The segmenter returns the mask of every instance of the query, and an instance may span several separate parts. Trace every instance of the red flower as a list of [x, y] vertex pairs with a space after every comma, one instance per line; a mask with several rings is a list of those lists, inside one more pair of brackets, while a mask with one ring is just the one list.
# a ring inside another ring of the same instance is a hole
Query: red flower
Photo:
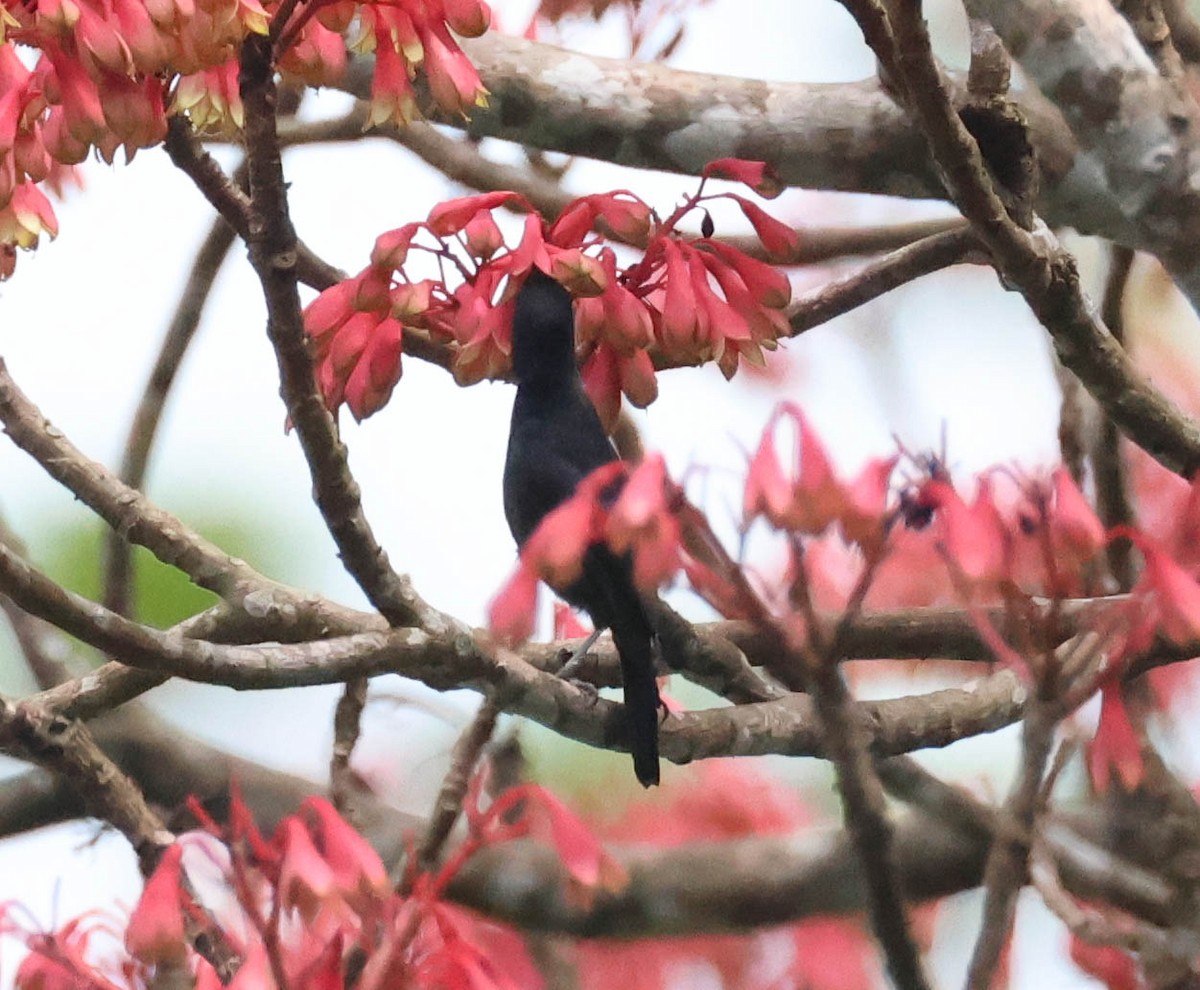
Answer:
[[479, 214], [488, 212], [497, 207], [516, 203], [532, 211], [532, 206], [519, 194], [507, 191], [495, 191], [454, 199], [435, 205], [427, 217], [426, 225], [431, 232], [442, 238], [462, 230]]
[[990, 482], [985, 478], [979, 482], [974, 502], [969, 506], [949, 483], [937, 479], [927, 482], [922, 488], [920, 497], [936, 508], [941, 532], [941, 541], [948, 559], [966, 580], [976, 586], [988, 586], [1007, 580], [1011, 575], [1011, 535], [994, 502]]
[[590, 631], [579, 619], [576, 612], [569, 606], [561, 602], [554, 602], [553, 614], [554, 639], [573, 639], [586, 637]]
[[[895, 458], [871, 461], [851, 483], [843, 483], [836, 475], [824, 445], [799, 408], [786, 403], [772, 416], [749, 466], [743, 500], [743, 513], [746, 524], [761, 514], [777, 528], [808, 535], [818, 535], [837, 522], [847, 540], [858, 543], [866, 548], [875, 546], [883, 535], [890, 474], [896, 462]], [[785, 416], [794, 421], [796, 432], [793, 479], [785, 472], [775, 448], [775, 425]]]
[[[587, 353], [583, 378], [605, 424], [614, 424], [623, 396], [642, 407], [658, 396], [651, 346], [668, 362], [691, 363], [712, 360], [730, 377], [743, 359], [761, 367], [764, 348], [772, 348], [789, 329], [782, 309], [790, 299], [790, 282], [780, 271], [711, 239], [686, 240], [674, 229], [680, 217], [706, 198], [699, 192], [665, 222], [658, 222], [645, 203], [625, 190], [583, 197], [568, 204], [554, 223], [548, 225], [519, 193], [497, 190], [436, 204], [422, 224], [408, 224], [378, 238], [369, 268], [353, 278], [356, 289], [328, 289], [306, 312], [306, 326], [318, 344], [318, 379], [329, 406], [351, 400], [356, 416], [366, 416], [385, 403], [399, 375], [400, 327], [383, 324], [385, 305], [360, 291], [368, 282], [376, 285], [380, 301], [392, 284], [394, 294], [410, 281], [396, 277], [421, 233], [437, 242], [434, 252], [453, 261], [464, 277], [456, 287], [430, 282], [422, 298], [403, 310], [394, 298], [390, 315], [405, 326], [426, 330], [455, 344], [451, 368], [459, 385], [503, 375], [511, 349], [511, 301], [527, 273], [535, 267], [552, 275], [578, 297], [576, 311], [579, 338]], [[387, 26], [391, 44], [422, 48], [422, 27], [398, 8], [367, 8], [364, 16], [377, 32]], [[643, 259], [620, 272], [612, 249], [597, 246], [596, 227], [647, 246]], [[504, 207], [527, 212], [517, 245], [507, 247], [492, 212]], [[373, 313], [374, 324], [361, 318], [351, 325], [332, 365], [325, 336], [340, 333], [353, 312]], [[768, 241], [780, 239], [785, 228], [753, 207], [743, 207]], [[372, 352], [350, 386], [349, 355], [361, 355], [370, 345]]]
[[[581, 576], [586, 549], [602, 537], [602, 511], [594, 499], [578, 491], [574, 496], [548, 513], [529, 538], [522, 549], [521, 556], [548, 585], [559, 588], [567, 587]], [[608, 471], [606, 476], [615, 477], [619, 472]]]
[[57, 960], [46, 955], [34, 948], [21, 962], [14, 975], [13, 986], [19, 990], [72, 990], [91, 989], [72, 968]]
[[368, 904], [386, 897], [391, 888], [387, 872], [377, 854], [367, 841], [339, 815], [336, 809], [325, 799], [313, 796], [306, 799], [300, 811], [310, 822], [310, 829], [323, 858], [330, 868], [336, 888], [353, 908], [361, 915], [366, 913]]
[[1054, 496], [1054, 506], [1050, 519], [1051, 533], [1056, 557], [1067, 571], [1076, 572], [1105, 546], [1108, 538], [1103, 525], [1075, 483], [1068, 471], [1060, 467], [1053, 474], [1051, 480]]
[[765, 199], [776, 198], [785, 188], [775, 169], [766, 163], [732, 158], [724, 158], [707, 163], [702, 171], [701, 176], [727, 179], [744, 183]]
[[228, 990], [278, 990], [264, 944], [260, 941], [254, 941], [250, 945], [242, 963], [228, 986]]
[[1141, 579], [1133, 591], [1133, 598], [1140, 599], [1149, 591], [1156, 605], [1163, 634], [1174, 642], [1181, 643], [1193, 642], [1200, 638], [1200, 585], [1162, 549], [1142, 538], [1139, 542], [1145, 561], [1145, 568]]
[[419, 116], [415, 95], [409, 80], [407, 63], [389, 42], [375, 47], [375, 64], [367, 122], [368, 128], [387, 123], [407, 124]]
[[634, 564], [634, 583], [645, 591], [655, 589], [675, 574], [681, 566], [681, 525], [672, 505], [674, 486], [668, 478], [664, 459], [660, 453], [650, 453], [630, 474], [608, 516], [605, 532], [609, 546], [618, 553], [632, 552]]
[[468, 120], [471, 107], [487, 107], [487, 93], [476, 69], [443, 26], [434, 22], [424, 37], [424, 60], [423, 67], [435, 102], [444, 110], [458, 113]]
[[662, 457], [651, 453], [636, 469], [618, 460], [594, 470], [579, 485], [574, 495], [547, 515], [522, 547], [519, 565], [489, 606], [489, 628], [503, 642], [519, 642], [531, 635], [539, 578], [554, 588], [566, 588], [581, 575], [584, 555], [590, 545], [605, 541], [617, 554], [631, 553], [635, 584], [644, 589], [654, 588], [672, 576], [681, 566], [681, 528], [674, 502], [674, 487], [667, 477]]
[[145, 962], [182, 962], [186, 956], [187, 946], [182, 906], [184, 896], [182, 888], [182, 847], [176, 842], [164, 852], [157, 866], [146, 883], [141, 897], [129, 921], [125, 934], [125, 946], [132, 955]]
[[582, 905], [590, 904], [599, 892], [619, 892], [628, 882], [628, 875], [624, 868], [608, 854], [592, 830], [572, 811], [549, 791], [535, 784], [526, 784], [506, 790], [482, 815], [476, 810], [471, 812], [473, 827], [481, 841], [489, 841], [489, 832], [498, 827], [505, 836], [513, 834], [506, 823], [515, 816], [520, 831], [525, 831], [551, 845], [572, 882], [572, 896]]
[[523, 559], [488, 606], [488, 627], [501, 642], [512, 645], [526, 641], [532, 634], [536, 610], [539, 581], [538, 575]]
[[637, 350], [626, 357], [606, 342], [596, 346], [581, 369], [581, 375], [586, 392], [594, 405], [605, 429], [611, 432], [616, 426], [620, 413], [622, 393], [637, 407], [643, 408], [653, 402], [658, 393], [658, 384], [651, 358], [645, 350]]
[[56, 236], [58, 231], [57, 219], [51, 205], [43, 193], [33, 183], [23, 183], [15, 187], [7, 204], [0, 209], [0, 243], [29, 250], [36, 247], [42, 234], [46, 233], [52, 238]]
[[792, 227], [774, 218], [756, 204], [740, 196], [731, 195], [753, 227], [759, 239], [769, 254], [782, 259], [793, 257], [798, 250], [799, 240], [797, 233]]
[[317, 851], [304, 824], [297, 817], [289, 817], [281, 821], [276, 839], [282, 850], [278, 887], [280, 901], [285, 909], [296, 908], [306, 923], [311, 923], [323, 906], [334, 898], [335, 888], [333, 871]]
[[1101, 710], [1097, 731], [1088, 749], [1088, 764], [1093, 786], [1097, 792], [1105, 793], [1112, 777], [1117, 776], [1126, 790], [1134, 790], [1145, 775], [1139, 740], [1131, 722], [1122, 697], [1120, 683], [1112, 682], [1101, 688]]
[[[348, 59], [345, 41], [340, 31], [330, 30], [319, 14], [307, 22], [297, 39], [282, 54], [279, 61], [281, 71], [312, 86], [323, 86], [332, 85], [340, 81], [345, 71]], [[329, 5], [322, 5], [322, 12]]]
[[1110, 990], [1143, 990], [1145, 983], [1142, 979], [1137, 964], [1129, 954], [1112, 946], [1096, 945], [1072, 935], [1070, 939], [1070, 957], [1080, 969], [1102, 983]]

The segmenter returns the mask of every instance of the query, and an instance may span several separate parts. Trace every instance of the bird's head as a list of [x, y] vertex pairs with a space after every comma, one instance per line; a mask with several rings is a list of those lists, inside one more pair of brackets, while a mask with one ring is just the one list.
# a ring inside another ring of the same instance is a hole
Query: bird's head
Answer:
[[514, 375], [519, 385], [541, 377], [562, 378], [575, 373], [575, 341], [572, 296], [554, 279], [534, 267], [518, 291], [513, 319], [512, 354]]

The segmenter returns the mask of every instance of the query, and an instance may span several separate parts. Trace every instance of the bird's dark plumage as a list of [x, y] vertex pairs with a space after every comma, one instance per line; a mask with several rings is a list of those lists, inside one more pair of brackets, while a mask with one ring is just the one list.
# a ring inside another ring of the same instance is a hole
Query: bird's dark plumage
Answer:
[[[557, 282], [535, 269], [518, 292], [513, 325], [513, 368], [518, 388], [513, 410], [504, 476], [504, 512], [515, 540], [521, 547], [547, 514], [571, 496], [582, 479], [597, 468], [618, 458], [583, 387], [575, 361], [573, 312], [570, 295]], [[621, 662], [625, 702], [629, 720], [636, 778], [646, 787], [658, 783], [658, 695], [654, 672], [653, 630], [633, 582], [630, 558], [617, 555], [599, 542], [586, 550], [582, 576], [568, 587], [554, 589], [570, 603], [587, 611], [598, 628], [610, 628]]]

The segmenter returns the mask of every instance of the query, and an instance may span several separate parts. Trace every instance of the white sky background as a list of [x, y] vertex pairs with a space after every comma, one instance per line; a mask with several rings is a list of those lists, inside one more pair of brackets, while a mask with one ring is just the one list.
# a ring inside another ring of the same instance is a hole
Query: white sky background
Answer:
[[[839, 462], [848, 468], [891, 447], [894, 432], [913, 450], [937, 448], [945, 422], [953, 465], [965, 472], [1003, 461], [1045, 464], [1055, 459], [1056, 398], [1044, 339], [1018, 297], [1004, 293], [991, 273], [982, 269], [926, 279], [788, 346], [795, 358], [786, 393], [806, 408]], [[21, 254], [15, 278], [0, 287], [0, 351], [19, 385], [85, 453], [115, 467], [127, 426], [194, 252], [210, 221], [210, 208], [160, 151], [145, 151], [128, 167], [88, 166], [86, 191], [57, 206], [62, 235], [33, 255]], [[261, 298], [240, 244], [230, 255], [167, 410], [147, 483], [151, 497], [186, 520], [219, 517], [224, 503], [259, 520], [297, 559], [298, 573], [272, 575], [359, 605], [363, 596], [341, 569], [309, 497], [310, 483], [295, 437], [287, 436]], [[476, 624], [515, 558], [500, 506], [500, 482], [512, 388], [486, 384], [462, 391], [441, 371], [408, 359], [391, 405], [359, 427], [345, 418], [345, 435], [370, 519], [397, 567], [412, 573], [419, 591], [434, 605]], [[372, 142], [290, 152], [285, 161], [296, 228], [322, 256], [353, 273], [363, 266], [376, 233], [424, 216], [433, 202], [461, 193], [396, 146]], [[873, 62], [844, 11], [831, 0], [717, 0], [695, 12], [673, 65], [776, 80], [849, 81], [873, 73]], [[761, 387], [725, 381], [712, 369], [661, 375], [661, 397], [641, 419], [648, 447], [664, 450], [675, 473], [693, 465], [713, 466], [729, 490], [707, 503], [716, 514], [735, 497], [736, 478], [776, 398]], [[190, 731], [293, 772], [325, 778], [333, 689], [258, 695], [171, 685], [151, 697]], [[82, 849], [95, 830], [78, 824], [0, 843], [0, 902], [16, 896], [46, 925], [117, 898], [131, 904], [141, 886], [123, 841], [109, 837]], [[392, 752], [386, 775], [401, 800], [422, 811], [473, 695], [442, 696], [395, 680], [377, 686], [418, 700], [426, 715], [384, 705], [369, 709], [363, 753], [376, 770]], [[39, 558], [65, 522], [82, 519], [85, 511], [12, 445], [0, 442], [0, 508]], [[929, 204], [881, 204], [863, 197], [797, 196], [780, 200], [791, 220], [847, 224], [930, 214]], [[666, 213], [694, 179], [628, 172], [580, 161], [569, 178], [580, 192], [628, 186]], [[16, 691], [10, 643], [0, 629], [0, 688]], [[950, 984], [961, 980], [963, 946], [950, 947], [938, 972]], [[589, 28], [568, 33], [567, 43], [603, 51], [604, 35]], [[1039, 987], [1074, 985], [1070, 970], [1040, 970]], [[961, 52], [962, 25], [950, 21], [934, 25]], [[506, 27], [519, 30], [525, 15], [500, 7]], [[965, 747], [941, 756], [961, 768]], [[996, 751], [987, 740], [975, 744], [981, 754]], [[1056, 937], [1040, 924], [1037, 939]]]

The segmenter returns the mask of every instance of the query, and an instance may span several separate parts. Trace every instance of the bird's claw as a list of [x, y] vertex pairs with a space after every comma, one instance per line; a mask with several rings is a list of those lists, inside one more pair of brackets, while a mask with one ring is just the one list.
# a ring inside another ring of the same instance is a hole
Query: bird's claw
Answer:
[[589, 660], [588, 652], [602, 631], [596, 630], [568, 657], [558, 672], [560, 678], [571, 683], [586, 693], [590, 695], [593, 703], [599, 699], [599, 690], [595, 684], [581, 675], [584, 665]]
[[589, 704], [593, 706], [600, 700], [600, 691], [598, 687], [590, 681], [581, 678], [571, 677], [565, 679], [588, 697]]

